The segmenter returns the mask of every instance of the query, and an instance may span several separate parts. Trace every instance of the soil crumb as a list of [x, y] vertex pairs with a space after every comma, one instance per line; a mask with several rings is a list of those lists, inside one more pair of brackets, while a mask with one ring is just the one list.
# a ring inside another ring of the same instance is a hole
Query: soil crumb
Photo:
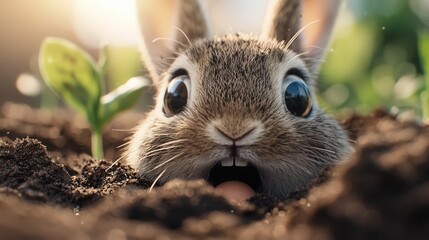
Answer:
[[[107, 131], [106, 138], [107, 161], [96, 161], [88, 155], [88, 129], [66, 111], [62, 114], [50, 114], [21, 105], [8, 103], [4, 105], [0, 114], [0, 213], [0, 239], [426, 239], [429, 234], [429, 136], [428, 127], [413, 121], [400, 121], [380, 109], [368, 116], [352, 116], [344, 120], [343, 124], [355, 146], [355, 153], [341, 165], [328, 169], [310, 188], [290, 195], [287, 199], [274, 199], [259, 195], [244, 203], [231, 202], [216, 194], [213, 188], [203, 180], [189, 181], [173, 180], [160, 187], [150, 188], [150, 183], [138, 175], [128, 166], [116, 161], [119, 152], [116, 147], [124, 143], [130, 132], [122, 131], [114, 133]], [[137, 121], [138, 117], [120, 119], [110, 125], [129, 130]]]
[[[427, 126], [422, 126], [413, 121], [403, 122], [397, 121], [393, 117], [376, 113], [379, 118], [371, 120], [372, 124], [365, 125], [361, 130], [363, 134], [359, 136], [355, 154], [349, 159], [348, 163], [335, 169], [335, 174], [328, 183], [318, 188], [313, 189], [310, 194], [295, 213], [288, 226], [291, 231], [289, 236], [294, 239], [426, 239], [429, 234], [429, 131]], [[356, 118], [349, 122], [368, 121], [369, 118]]]
[[[14, 141], [0, 140], [0, 191], [4, 193], [14, 194], [24, 199], [40, 203], [44, 203], [55, 204], [67, 207], [74, 206], [82, 206], [95, 201], [101, 197], [112, 193], [118, 188], [127, 185], [146, 186], [147, 184], [144, 179], [138, 178], [136, 173], [129, 166], [124, 166], [120, 163], [111, 164], [104, 161], [96, 161], [86, 155], [70, 156], [69, 164], [68, 166], [55, 162], [48, 154], [45, 147], [38, 140], [27, 138], [23, 139], [18, 139]], [[67, 162], [67, 160], [62, 160], [62, 162]]]

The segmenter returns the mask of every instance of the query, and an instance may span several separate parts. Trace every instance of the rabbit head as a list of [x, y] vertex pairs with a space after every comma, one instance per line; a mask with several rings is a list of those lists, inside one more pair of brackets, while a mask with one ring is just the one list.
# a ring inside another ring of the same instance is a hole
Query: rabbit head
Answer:
[[[342, 160], [351, 150], [347, 136], [336, 121], [323, 112], [317, 105], [315, 90], [316, 75], [330, 35], [338, 5], [338, 0], [331, 1], [330, 12], [319, 21], [319, 33], [305, 39], [306, 26], [302, 23], [303, 6], [300, 0], [279, 0], [271, 8], [261, 36], [256, 37], [243, 34], [231, 34], [209, 38], [209, 33], [203, 13], [196, 0], [177, 1], [175, 36], [168, 41], [170, 45], [162, 44], [155, 48], [145, 48], [153, 41], [144, 34], [142, 50], [146, 66], [158, 91], [154, 108], [138, 126], [124, 155], [127, 162], [146, 178], [162, 184], [171, 179], [205, 179], [215, 186], [231, 182], [240, 182], [251, 188], [254, 192], [282, 198], [293, 192], [307, 187], [325, 168]], [[143, 32], [147, 31], [145, 15], [140, 13]], [[154, 42], [163, 42], [164, 38], [157, 38]]]

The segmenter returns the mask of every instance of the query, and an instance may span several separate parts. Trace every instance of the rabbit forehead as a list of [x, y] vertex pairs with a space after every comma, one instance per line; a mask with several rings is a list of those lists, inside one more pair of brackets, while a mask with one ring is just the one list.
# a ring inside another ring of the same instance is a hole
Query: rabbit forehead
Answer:
[[298, 54], [290, 50], [286, 49], [284, 43], [266, 39], [262, 40], [257, 38], [240, 35], [228, 35], [212, 40], [207, 40], [198, 42], [184, 53], [187, 62], [193, 65], [188, 71], [194, 71], [197, 76], [194, 81], [200, 81], [204, 83], [224, 83], [228, 84], [240, 82], [254, 82], [256, 86], [271, 87], [274, 80], [276, 83], [279, 77], [282, 79], [288, 70], [292, 68], [296, 68], [300, 70], [310, 85], [312, 85], [310, 75], [305, 63], [300, 57], [302, 54]]
[[244, 37], [241, 35], [229, 35], [227, 36], [198, 42], [178, 57], [172, 65], [172, 69], [185, 68], [188, 72], [192, 82], [191, 109], [196, 105], [210, 107], [210, 105], [215, 104], [219, 107], [231, 107], [231, 103], [236, 103], [239, 108], [246, 107], [239, 104], [251, 104], [248, 110], [252, 110], [256, 109], [270, 111], [269, 106], [273, 107], [282, 105], [281, 95], [282, 83], [283, 78], [287, 71], [292, 68], [299, 68], [305, 75], [308, 72], [304, 63], [296, 53], [284, 49], [284, 44], [273, 40], [266, 40], [262, 41], [256, 38]]

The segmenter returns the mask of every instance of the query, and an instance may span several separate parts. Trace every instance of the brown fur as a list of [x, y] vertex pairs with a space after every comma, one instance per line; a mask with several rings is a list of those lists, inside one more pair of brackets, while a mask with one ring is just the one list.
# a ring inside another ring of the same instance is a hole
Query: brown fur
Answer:
[[[259, 191], [272, 196], [285, 197], [291, 192], [304, 188], [326, 167], [343, 159], [351, 150], [346, 134], [333, 119], [328, 116], [317, 106], [314, 87], [315, 79], [308, 62], [297, 55], [302, 47], [299, 39], [294, 45], [293, 49], [285, 49], [291, 33], [283, 30], [290, 28], [296, 31], [301, 28], [295, 25], [300, 17], [299, 8], [294, 4], [289, 10], [281, 10], [280, 13], [292, 13], [276, 15], [272, 31], [273, 39], [262, 39], [241, 34], [223, 36], [212, 39], [201, 39], [200, 33], [208, 31], [195, 30], [190, 26], [180, 27], [191, 33], [188, 37], [193, 40], [184, 50], [177, 48], [176, 58], [156, 82], [159, 92], [155, 108], [138, 127], [125, 154], [127, 161], [143, 175], [153, 180], [160, 176], [159, 182], [163, 183], [174, 178], [191, 179], [206, 178], [211, 168], [221, 159], [229, 155], [228, 148], [216, 142], [208, 129], [214, 125], [233, 136], [242, 134], [248, 130], [250, 125], [258, 129], [251, 144], [245, 145], [238, 150], [249, 162], [258, 168], [262, 181]], [[283, 78], [290, 68], [297, 68], [301, 72], [313, 95], [314, 106], [312, 114], [307, 118], [296, 117], [286, 110], [282, 93]], [[190, 96], [185, 111], [168, 118], [162, 112], [163, 94], [170, 80], [172, 72], [180, 68], [187, 69], [191, 83]], [[200, 29], [206, 23], [194, 22], [196, 29]], [[289, 8], [288, 1], [280, 1], [283, 8]], [[284, 20], [291, 16], [296, 19]], [[187, 20], [179, 23], [191, 23]], [[281, 24], [287, 24], [282, 29]], [[299, 5], [297, 1], [290, 1]]]

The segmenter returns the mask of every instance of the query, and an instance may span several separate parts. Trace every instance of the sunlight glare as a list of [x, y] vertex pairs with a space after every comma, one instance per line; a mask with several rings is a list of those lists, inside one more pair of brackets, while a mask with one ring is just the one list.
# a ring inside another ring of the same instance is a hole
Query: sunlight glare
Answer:
[[73, 27], [77, 36], [82, 43], [88, 47], [97, 49], [106, 44], [126, 46], [129, 45], [136, 45], [138, 38], [138, 26], [134, 0], [74, 0], [73, 23]]

